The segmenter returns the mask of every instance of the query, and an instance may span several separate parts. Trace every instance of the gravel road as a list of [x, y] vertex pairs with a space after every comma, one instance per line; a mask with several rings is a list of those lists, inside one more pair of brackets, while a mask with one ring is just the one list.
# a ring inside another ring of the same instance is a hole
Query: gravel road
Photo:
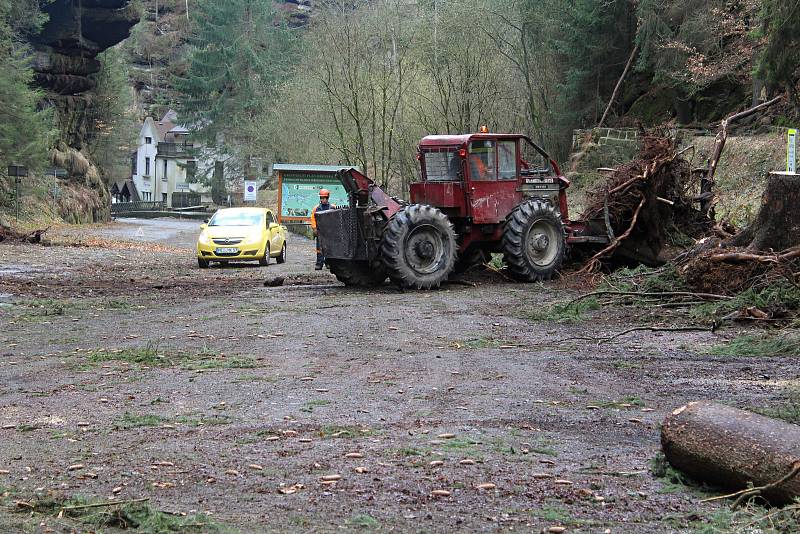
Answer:
[[[404, 532], [537, 532], [561, 526], [568, 532], [604, 533], [694, 532], [720, 507], [717, 503], [698, 504], [698, 491], [654, 477], [649, 468], [659, 449], [659, 424], [668, 412], [689, 400], [710, 398], [744, 407], [761, 407], [780, 400], [784, 380], [799, 376], [790, 359], [713, 357], [706, 350], [733, 334], [702, 332], [638, 332], [601, 345], [591, 340], [639, 324], [664, 324], [663, 312], [637, 308], [599, 310], [572, 324], [532, 319], [550, 304], [575, 297], [562, 283], [515, 284], [481, 275], [470, 279], [476, 285], [450, 284], [435, 292], [344, 289], [327, 271], [314, 272], [313, 242], [291, 235], [286, 264], [197, 269], [193, 251], [198, 222], [128, 219], [108, 224], [50, 230], [53, 246], [0, 244], [0, 496], [0, 532], [73, 532], [87, 528], [77, 519], [36, 512], [14, 502], [47, 497], [131, 500], [146, 497], [155, 509], [174, 513], [209, 514], [216, 523], [243, 532], [331, 532], [369, 530]], [[264, 280], [284, 276], [282, 287], [264, 287]]]

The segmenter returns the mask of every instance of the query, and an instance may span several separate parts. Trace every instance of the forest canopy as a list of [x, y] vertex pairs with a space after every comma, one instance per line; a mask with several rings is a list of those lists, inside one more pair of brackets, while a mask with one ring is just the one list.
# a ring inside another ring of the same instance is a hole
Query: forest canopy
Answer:
[[[402, 192], [414, 175], [414, 146], [425, 134], [476, 131], [482, 124], [499, 131], [522, 131], [541, 141], [559, 160], [568, 156], [573, 128], [596, 126], [607, 107], [610, 122], [650, 126], [660, 122], [708, 123], [749, 102], [755, 92], [795, 92], [798, 79], [797, 2], [692, 0], [578, 0], [572, 3], [561, 0], [422, 0], [316, 1], [312, 18], [303, 26], [288, 26], [267, 0], [239, 0], [223, 3], [201, 0], [193, 13], [187, 69], [176, 82], [178, 105], [208, 131], [223, 131], [244, 143], [237, 150], [271, 157], [277, 161], [336, 162], [361, 166], [378, 181]], [[634, 64], [615, 102], [608, 102], [627, 62]], [[248, 29], [254, 10], [259, 12], [262, 31], [251, 35]]]

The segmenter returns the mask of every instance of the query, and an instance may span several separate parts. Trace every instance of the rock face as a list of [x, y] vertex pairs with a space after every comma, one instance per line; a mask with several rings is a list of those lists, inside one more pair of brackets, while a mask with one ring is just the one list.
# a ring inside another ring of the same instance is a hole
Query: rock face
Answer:
[[48, 102], [56, 109], [61, 139], [52, 156], [54, 165], [66, 168], [68, 172], [68, 186], [72, 188], [63, 198], [61, 210], [66, 219], [76, 221], [94, 221], [108, 219], [110, 198], [96, 166], [92, 163], [86, 152], [89, 129], [89, 111], [93, 103], [95, 83], [91, 77], [101, 70], [97, 55], [127, 38], [131, 29], [139, 20], [139, 13], [133, 8], [131, 0], [56, 0], [43, 8], [50, 19], [31, 43], [35, 51], [33, 65], [36, 83], [46, 92]]

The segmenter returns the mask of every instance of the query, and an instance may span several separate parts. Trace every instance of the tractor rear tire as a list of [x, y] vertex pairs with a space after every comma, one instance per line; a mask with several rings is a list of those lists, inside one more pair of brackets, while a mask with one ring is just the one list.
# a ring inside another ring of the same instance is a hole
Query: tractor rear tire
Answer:
[[380, 259], [371, 263], [367, 261], [360, 260], [326, 259], [326, 262], [332, 274], [341, 282], [347, 286], [352, 287], [376, 287], [382, 285], [387, 277], [386, 270]]
[[381, 251], [390, 279], [400, 287], [423, 289], [429, 289], [437, 287], [446, 280], [454, 268], [457, 249], [456, 234], [447, 216], [438, 209], [428, 205], [414, 204], [405, 207], [396, 213], [387, 224], [383, 235]]
[[518, 280], [530, 282], [548, 280], [554, 276], [562, 264], [566, 251], [566, 236], [564, 226], [559, 211], [548, 201], [540, 199], [528, 199], [516, 207], [508, 217], [502, 239], [504, 260], [512, 277]]

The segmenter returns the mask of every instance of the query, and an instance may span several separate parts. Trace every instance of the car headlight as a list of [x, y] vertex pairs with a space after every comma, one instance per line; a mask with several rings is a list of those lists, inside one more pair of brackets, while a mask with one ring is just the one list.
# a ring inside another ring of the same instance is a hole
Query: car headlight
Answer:
[[262, 234], [260, 230], [257, 230], [250, 233], [247, 238], [246, 241], [250, 243], [260, 243], [262, 239]]
[[199, 243], [202, 245], [209, 245], [210, 243], [210, 239], [208, 235], [204, 232], [202, 232], [199, 237]]

